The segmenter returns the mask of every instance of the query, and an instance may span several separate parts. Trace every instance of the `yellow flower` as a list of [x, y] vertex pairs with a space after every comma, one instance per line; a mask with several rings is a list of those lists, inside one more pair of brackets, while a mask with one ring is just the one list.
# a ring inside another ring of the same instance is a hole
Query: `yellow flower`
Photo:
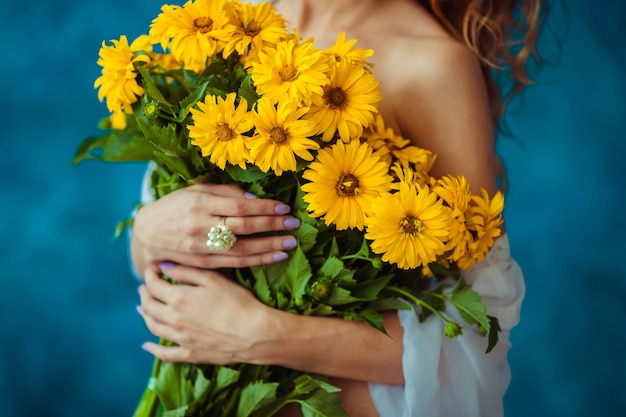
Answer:
[[257, 93], [267, 98], [274, 104], [283, 99], [295, 99], [298, 103], [302, 102], [305, 106], [309, 106], [313, 103], [321, 103], [323, 92], [322, 86], [328, 84], [328, 77], [326, 73], [329, 67], [329, 59], [312, 45], [314, 44], [308, 41], [297, 45], [295, 38], [277, 43], [276, 48], [267, 48], [259, 52], [258, 62], [254, 63], [252, 67], [252, 79], [255, 84]]
[[435, 180], [425, 171], [417, 169], [417, 170], [409, 166], [405, 167], [402, 166], [397, 162], [391, 166], [390, 171], [395, 180], [392, 184], [392, 190], [398, 190], [401, 183], [411, 184], [415, 186], [424, 187], [428, 186]]
[[229, 10], [229, 18], [234, 27], [229, 39], [223, 51], [223, 56], [226, 57], [235, 52], [247, 59], [253, 59], [260, 51], [266, 47], [275, 47], [275, 45], [286, 38], [285, 20], [281, 15], [277, 14], [275, 9], [270, 2], [262, 2], [257, 4], [247, 3], [240, 3], [234, 2]]
[[447, 260], [454, 262], [467, 255], [469, 250], [469, 244], [473, 242], [473, 238], [471, 233], [466, 224], [466, 213], [470, 203], [471, 195], [469, 184], [463, 176], [458, 177], [448, 176], [444, 176], [437, 181], [432, 189], [443, 201], [446, 206], [450, 208], [451, 223], [450, 232], [446, 246], [446, 256]]
[[391, 166], [396, 161], [405, 167], [410, 165], [417, 166], [428, 172], [432, 166], [435, 160], [435, 155], [430, 151], [411, 144], [411, 141], [395, 133], [392, 127], [386, 127], [383, 119], [381, 115], [377, 113], [375, 121], [371, 128], [366, 130], [363, 135], [367, 142], [377, 153], [377, 154]]
[[137, 101], [139, 96], [144, 95], [144, 89], [137, 81], [138, 74], [135, 66], [141, 63], [149, 63], [150, 59], [147, 55], [135, 53], [143, 49], [143, 37], [138, 38], [138, 42], [134, 42], [129, 46], [126, 36], [122, 35], [119, 40], [111, 40], [113, 46], [108, 46], [104, 41], [99, 52], [99, 58], [97, 62], [102, 68], [102, 75], [95, 80], [94, 87], [99, 88], [98, 97], [100, 101], [106, 100], [107, 109], [112, 113], [122, 110], [129, 114], [133, 112], [131, 105]]
[[119, 110], [112, 113], [109, 117], [109, 122], [112, 129], [117, 130], [123, 130], [126, 128], [127, 124], [126, 118], [126, 114], [123, 110]]
[[225, 98], [207, 95], [204, 102], [198, 102], [198, 109], [191, 108], [193, 123], [188, 126], [189, 134], [193, 144], [201, 148], [203, 156], [209, 156], [211, 162], [223, 170], [227, 162], [233, 165], [238, 165], [245, 169], [249, 156], [245, 141], [242, 135], [253, 128], [252, 119], [247, 110], [247, 102], [242, 97], [239, 106], [235, 106], [236, 93], [230, 93]]
[[177, 61], [184, 63], [187, 68], [200, 73], [211, 57], [221, 52], [234, 29], [230, 24], [227, 16], [225, 0], [189, 0], [182, 7], [175, 5], [162, 5], [162, 11], [152, 22], [150, 29], [150, 36], [154, 39], [154, 43], [160, 43], [164, 51], [169, 49]]
[[320, 151], [315, 161], [311, 163], [305, 171], [303, 177], [311, 182], [302, 185], [304, 193], [304, 201], [308, 203], [308, 209], [314, 217], [322, 217], [327, 225], [334, 223], [338, 231], [350, 228], [363, 229], [366, 216], [370, 214], [373, 201], [382, 193], [388, 191], [391, 179], [387, 172], [387, 165], [372, 153], [372, 149], [367, 145], [356, 140], [346, 144], [339, 142]]
[[501, 227], [503, 223], [502, 213], [504, 206], [504, 195], [499, 191], [490, 199], [486, 190], [481, 189], [481, 196], [472, 195], [466, 216], [466, 222], [468, 229], [472, 232], [473, 240], [470, 244], [470, 254], [456, 262], [461, 269], [468, 269], [472, 267], [474, 263], [483, 261], [492, 246], [493, 246], [495, 238], [501, 235]]
[[353, 62], [369, 66], [373, 66], [365, 61], [368, 58], [373, 55], [374, 51], [371, 49], [354, 48], [353, 46], [356, 44], [357, 40], [353, 39], [346, 41], [346, 36], [345, 32], [341, 32], [338, 37], [334, 45], [322, 51], [333, 57], [336, 62], [340, 62], [344, 57]]
[[306, 136], [312, 135], [313, 127], [311, 122], [300, 118], [308, 109], [304, 107], [299, 108], [294, 101], [281, 101], [276, 108], [267, 98], [261, 98], [257, 103], [257, 111], [254, 118], [254, 122], [256, 134], [248, 141], [251, 159], [264, 173], [271, 169], [279, 176], [285, 171], [296, 171], [296, 155], [307, 161], [313, 160], [313, 156], [309, 151], [319, 149], [319, 144]]
[[408, 184], [401, 184], [399, 191], [393, 194], [387, 193], [375, 201], [372, 208], [373, 215], [367, 218], [367, 229], [365, 237], [372, 241], [370, 247], [374, 253], [383, 254], [382, 260], [390, 263], [397, 264], [400, 269], [412, 269], [426, 265], [437, 260], [437, 256], [443, 253], [445, 247], [444, 243], [449, 232], [450, 224], [449, 216], [436, 194], [425, 188], [414, 187]]
[[341, 139], [347, 143], [353, 139], [361, 137], [364, 127], [368, 127], [374, 120], [374, 116], [377, 112], [377, 106], [381, 98], [380, 88], [378, 82], [372, 74], [367, 72], [361, 65], [357, 65], [346, 59], [342, 59], [331, 71], [330, 83], [324, 87], [323, 102], [320, 106], [315, 102], [306, 117], [316, 122], [318, 132], [323, 134], [322, 139], [327, 142], [334, 138], [337, 130]]

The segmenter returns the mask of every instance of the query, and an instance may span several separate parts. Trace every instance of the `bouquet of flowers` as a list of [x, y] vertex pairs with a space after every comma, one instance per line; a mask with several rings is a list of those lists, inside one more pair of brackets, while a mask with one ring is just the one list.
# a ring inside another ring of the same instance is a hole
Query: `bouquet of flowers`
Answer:
[[[101, 123], [102, 136], [86, 139], [76, 153], [75, 164], [88, 158], [106, 161], [152, 161], [151, 186], [156, 199], [178, 189], [200, 182], [233, 183], [258, 196], [280, 200], [290, 205], [302, 224], [295, 234], [299, 244], [286, 261], [275, 264], [223, 271], [269, 306], [298, 314], [342, 317], [347, 320], [363, 320], [384, 333], [381, 310], [414, 308], [422, 321], [432, 314], [445, 322], [444, 331], [449, 338], [462, 334], [462, 326], [441, 313], [453, 305], [467, 326], [474, 326], [489, 339], [488, 351], [497, 343], [498, 321], [488, 315], [479, 295], [465, 283], [460, 272], [483, 260], [501, 230], [503, 202], [502, 193], [473, 195], [464, 177], [433, 178], [429, 173], [436, 156], [430, 151], [416, 146], [387, 127], [377, 108], [381, 92], [367, 59], [374, 51], [356, 48], [342, 33], [333, 46], [324, 50], [286, 30], [286, 22], [269, 3], [252, 4], [233, 0], [190, 0], [182, 6], [164, 5], [148, 31], [129, 44], [125, 35], [101, 46], [98, 63], [103, 71], [94, 84], [110, 113]], [[149, 383], [134, 416], [272, 416], [288, 403], [296, 404], [302, 415], [344, 416], [334, 388], [323, 377], [274, 366], [249, 365], [221, 366], [156, 362]]]

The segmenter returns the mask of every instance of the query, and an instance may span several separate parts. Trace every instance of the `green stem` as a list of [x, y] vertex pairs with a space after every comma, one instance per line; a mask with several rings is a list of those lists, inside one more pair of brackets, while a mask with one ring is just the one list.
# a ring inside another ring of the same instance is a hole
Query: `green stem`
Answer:
[[[445, 317], [441, 313], [426, 302], [420, 299], [409, 292], [403, 289], [393, 286], [388, 286], [386, 288], [399, 294], [409, 299], [422, 307], [426, 308], [434, 314], [438, 316], [441, 320], [447, 323], [452, 322]], [[432, 295], [436, 295], [433, 292]]]

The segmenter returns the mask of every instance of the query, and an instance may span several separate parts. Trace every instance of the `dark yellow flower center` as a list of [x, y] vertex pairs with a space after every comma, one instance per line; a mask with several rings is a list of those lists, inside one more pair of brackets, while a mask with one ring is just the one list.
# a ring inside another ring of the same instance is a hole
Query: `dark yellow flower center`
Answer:
[[417, 236], [421, 236], [422, 226], [422, 221], [412, 216], [406, 216], [401, 220], [400, 225], [400, 233], [402, 233], [408, 238], [414, 238]]
[[246, 25], [244, 29], [244, 33], [248, 36], [253, 37], [259, 34], [259, 33], [261, 29], [256, 21], [252, 20], [254, 21], [251, 21]]
[[333, 109], [338, 110], [342, 110], [346, 106], [348, 99], [346, 92], [342, 88], [338, 87], [333, 87], [331, 88], [327, 88], [324, 95], [324, 99], [326, 104]]
[[280, 127], [273, 127], [269, 132], [270, 142], [273, 144], [277, 144], [279, 145], [284, 143], [288, 140], [288, 136], [289, 137], [287, 132], [284, 128]]
[[236, 137], [236, 133], [235, 132], [229, 125], [225, 123], [220, 123], [217, 127], [216, 131], [219, 142], [220, 141], [224, 142], [229, 141], [235, 138]]
[[283, 82], [291, 82], [297, 79], [299, 74], [297, 69], [293, 64], [292, 66], [291, 64], [287, 66], [282, 68], [279, 72], [280, 77]]
[[208, 32], [212, 30], [213, 23], [214, 23], [212, 19], [208, 17], [199, 17], [194, 19], [193, 23], [195, 27], [199, 32], [204, 33]]
[[338, 196], [343, 197], [351, 197], [356, 195], [360, 192], [359, 185], [359, 181], [357, 177], [351, 174], [344, 174], [337, 183], [336, 188]]
[[312, 289], [316, 297], [321, 298], [327, 297], [329, 289], [328, 286], [324, 283], [316, 282], [312, 287]]

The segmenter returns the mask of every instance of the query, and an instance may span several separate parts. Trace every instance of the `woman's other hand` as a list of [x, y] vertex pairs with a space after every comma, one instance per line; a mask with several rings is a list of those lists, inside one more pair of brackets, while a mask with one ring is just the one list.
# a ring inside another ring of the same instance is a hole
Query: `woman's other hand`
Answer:
[[[296, 245], [296, 238], [288, 235], [253, 236], [260, 233], [293, 230], [300, 226], [300, 220], [289, 215], [290, 207], [276, 200], [256, 198], [235, 186], [211, 184], [198, 184], [171, 193], [152, 203], [143, 206], [138, 212], [135, 219], [131, 241], [131, 255], [135, 270], [139, 273], [151, 265], [166, 261], [208, 269], [231, 267], [237, 268], [270, 263], [281, 261], [287, 257], [285, 250], [293, 249]], [[237, 237], [237, 243], [228, 251], [209, 250], [206, 245], [208, 231], [223, 219]]]
[[[174, 342], [178, 346], [166, 346], [150, 342], [144, 343], [144, 349], [162, 360], [174, 362], [225, 364], [245, 362], [251, 362], [250, 352], [262, 339], [267, 314], [271, 309], [258, 301], [246, 288], [216, 272], [163, 262], [159, 267], [150, 267], [145, 272], [145, 282], [139, 289], [141, 304], [139, 311], [151, 333], [161, 338]], [[171, 284], [161, 278], [161, 271], [173, 279], [186, 285]]]

